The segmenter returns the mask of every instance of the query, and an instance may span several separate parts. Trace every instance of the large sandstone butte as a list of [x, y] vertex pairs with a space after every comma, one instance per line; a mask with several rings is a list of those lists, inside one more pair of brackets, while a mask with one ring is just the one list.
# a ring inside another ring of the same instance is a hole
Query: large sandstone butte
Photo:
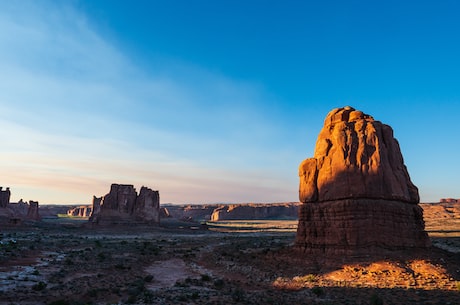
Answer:
[[430, 241], [424, 229], [423, 212], [419, 204], [418, 189], [411, 181], [397, 141], [393, 136], [393, 131], [391, 127], [375, 120], [370, 116], [349, 106], [332, 110], [327, 116], [317, 140], [314, 157], [304, 160], [299, 167], [300, 186], [299, 191], [299, 199], [303, 203], [299, 210], [299, 222], [295, 245], [306, 252], [319, 254], [326, 253], [336, 254], [343, 253], [364, 253], [379, 249], [400, 249], [429, 247]]
[[160, 205], [159, 192], [143, 186], [138, 195], [133, 185], [112, 184], [109, 193], [102, 197], [93, 197], [93, 203], [92, 212], [89, 221], [96, 224], [159, 224], [160, 220]]

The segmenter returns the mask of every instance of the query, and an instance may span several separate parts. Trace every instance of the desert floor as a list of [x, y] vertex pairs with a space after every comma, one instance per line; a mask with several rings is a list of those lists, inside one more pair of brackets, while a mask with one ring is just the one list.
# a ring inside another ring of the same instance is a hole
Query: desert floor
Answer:
[[2, 228], [0, 235], [0, 304], [440, 304], [460, 304], [460, 211], [457, 205], [424, 205], [426, 226], [434, 246], [427, 250], [396, 252], [360, 257], [334, 257], [320, 263], [318, 258], [309, 257], [292, 249], [295, 233], [296, 221], [244, 221], [211, 223], [207, 226], [174, 220], [163, 220], [161, 227], [82, 228], [79, 221], [46, 222], [32, 226]]

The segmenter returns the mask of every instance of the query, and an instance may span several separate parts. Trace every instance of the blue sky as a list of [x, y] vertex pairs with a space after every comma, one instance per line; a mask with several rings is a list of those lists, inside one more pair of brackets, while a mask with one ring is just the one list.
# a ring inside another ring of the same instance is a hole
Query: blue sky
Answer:
[[379, 3], [364, 1], [120, 1], [113, 0], [72, 1], [12, 1], [0, 0], [0, 159], [1, 185], [12, 187], [13, 199], [38, 200], [42, 203], [89, 203], [93, 195], [105, 195], [113, 182], [147, 186], [160, 190], [162, 203], [259, 202], [298, 201], [297, 167], [302, 160], [312, 156], [316, 139], [326, 114], [333, 108], [351, 105], [392, 126], [413, 182], [419, 187], [422, 201], [436, 201], [442, 197], [460, 197], [457, 175], [460, 171], [458, 114], [460, 109], [460, 20], [457, 15], [460, 8], [456, 1], [387, 1]]

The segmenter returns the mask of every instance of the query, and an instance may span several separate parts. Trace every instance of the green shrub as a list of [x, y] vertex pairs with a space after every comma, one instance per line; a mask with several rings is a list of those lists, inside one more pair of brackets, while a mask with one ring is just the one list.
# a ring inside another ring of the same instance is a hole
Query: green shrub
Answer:
[[371, 297], [370, 304], [373, 305], [383, 305], [383, 301], [377, 294], [373, 294]]
[[225, 285], [224, 280], [220, 279], [218, 279], [214, 281], [214, 287], [217, 289], [222, 289], [224, 286]]
[[313, 287], [311, 290], [313, 294], [314, 294], [318, 297], [324, 295], [324, 292], [323, 288], [319, 287]]
[[41, 281], [40, 282], [32, 286], [32, 289], [36, 291], [40, 291], [45, 289], [47, 285], [47, 284]]

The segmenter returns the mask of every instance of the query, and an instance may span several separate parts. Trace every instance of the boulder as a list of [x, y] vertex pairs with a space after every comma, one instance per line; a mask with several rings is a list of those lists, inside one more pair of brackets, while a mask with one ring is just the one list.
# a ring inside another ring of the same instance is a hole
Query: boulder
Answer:
[[299, 211], [299, 222], [295, 245], [307, 252], [318, 253], [355, 253], [379, 248], [392, 249], [427, 247], [430, 243], [424, 228], [422, 209], [418, 206], [419, 200], [418, 189], [411, 181], [397, 141], [393, 136], [393, 131], [391, 127], [373, 119], [373, 117], [351, 107], [333, 109], [327, 116], [317, 141], [313, 158], [306, 159], [299, 166], [300, 185], [299, 190], [299, 199], [303, 203]]

